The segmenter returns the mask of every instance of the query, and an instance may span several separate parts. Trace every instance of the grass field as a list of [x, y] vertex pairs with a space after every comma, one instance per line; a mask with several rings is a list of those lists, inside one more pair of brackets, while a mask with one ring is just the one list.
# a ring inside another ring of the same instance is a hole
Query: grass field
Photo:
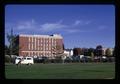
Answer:
[[5, 64], [5, 73], [6, 79], [110, 79], [115, 78], [115, 64], [113, 63], [85, 63], [87, 64], [79, 63], [62, 64], [58, 63], [60, 64], [35, 64], [30, 66], [26, 65], [23, 65], [17, 66], [13, 64]]

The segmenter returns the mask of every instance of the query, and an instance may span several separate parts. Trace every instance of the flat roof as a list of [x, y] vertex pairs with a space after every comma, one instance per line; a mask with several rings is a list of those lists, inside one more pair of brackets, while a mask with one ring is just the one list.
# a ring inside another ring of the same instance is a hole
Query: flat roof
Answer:
[[21, 37], [35, 37], [48, 38], [58, 38], [62, 39], [63, 37], [59, 34], [47, 35], [33, 35], [23, 34], [18, 35]]

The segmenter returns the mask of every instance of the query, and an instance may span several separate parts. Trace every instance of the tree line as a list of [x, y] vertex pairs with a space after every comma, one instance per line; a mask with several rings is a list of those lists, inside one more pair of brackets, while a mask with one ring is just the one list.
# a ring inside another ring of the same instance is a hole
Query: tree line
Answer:
[[97, 45], [95, 49], [93, 48], [74, 48], [73, 51], [73, 55], [75, 56], [79, 55], [92, 56], [105, 56], [109, 57], [114, 56], [115, 49], [114, 51], [114, 48], [112, 52], [110, 48], [108, 48], [104, 50], [103, 49], [102, 45], [98, 45], [98, 47]]

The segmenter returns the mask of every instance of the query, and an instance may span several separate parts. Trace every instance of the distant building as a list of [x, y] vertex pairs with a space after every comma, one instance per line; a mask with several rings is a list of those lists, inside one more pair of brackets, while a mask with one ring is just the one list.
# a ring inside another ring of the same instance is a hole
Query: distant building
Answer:
[[81, 55], [81, 48], [74, 48], [73, 50], [73, 54], [74, 56], [78, 56]]
[[108, 48], [103, 47], [105, 48], [102, 48], [103, 52], [103, 55], [106, 55], [106, 53], [105, 53], [107, 49]]
[[[106, 55], [106, 53], [105, 53], [108, 48], [104, 48], [106, 47], [102, 48], [103, 52], [103, 55]], [[113, 53], [114, 48], [109, 48], [111, 52], [111, 56]]]
[[56, 46], [60, 46], [60, 50], [61, 48], [60, 52], [63, 52], [63, 38], [62, 36], [57, 34], [49, 35], [25, 35], [20, 34], [17, 38], [18, 38], [17, 42], [19, 46], [19, 56], [37, 56], [41, 57], [44, 56], [49, 57], [56, 56], [56, 55], [52, 53], [57, 52], [54, 50], [53, 52], [53, 48], [56, 48]]
[[111, 55], [113, 55], [114, 48], [109, 48], [111, 51]]
[[73, 49], [66, 49], [65, 48], [64, 53], [68, 55], [66, 56], [72, 56], [73, 54]]

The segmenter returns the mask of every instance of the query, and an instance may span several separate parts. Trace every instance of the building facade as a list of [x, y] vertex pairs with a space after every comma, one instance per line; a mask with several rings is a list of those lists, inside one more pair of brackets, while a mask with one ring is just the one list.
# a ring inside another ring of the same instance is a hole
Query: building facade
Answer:
[[54, 35], [19, 35], [18, 37], [19, 51], [19, 56], [35, 56], [44, 57], [42, 56], [51, 57], [55, 56], [57, 55], [52, 53], [55, 53], [57, 51], [56, 47], [59, 46], [59, 52], [64, 52], [63, 47], [63, 37], [61, 35], [57, 34], [52, 34]]
[[114, 48], [106, 48], [102, 48], [103, 52], [103, 55], [106, 55], [106, 50], [109, 49], [111, 51], [111, 55], [113, 55]]
[[107, 49], [108, 48], [103, 47], [105, 48], [102, 48], [103, 52], [103, 55], [106, 55], [106, 53], [105, 53]]
[[64, 52], [67, 56], [73, 56], [73, 49], [65, 49]]

